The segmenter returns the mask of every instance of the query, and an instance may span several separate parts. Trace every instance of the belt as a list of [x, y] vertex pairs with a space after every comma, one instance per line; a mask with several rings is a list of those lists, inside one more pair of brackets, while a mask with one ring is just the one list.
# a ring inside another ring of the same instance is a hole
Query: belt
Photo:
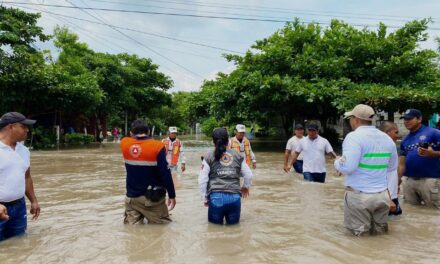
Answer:
[[11, 206], [17, 204], [22, 201], [23, 197], [21, 198], [19, 198], [19, 199], [8, 202], [0, 202], [0, 204], [3, 204], [5, 206]]
[[381, 193], [385, 191], [387, 190], [385, 190], [377, 192], [365, 192], [353, 189], [352, 187], [348, 186], [346, 186], [345, 190], [348, 191], [358, 193], [372, 194], [376, 194]]

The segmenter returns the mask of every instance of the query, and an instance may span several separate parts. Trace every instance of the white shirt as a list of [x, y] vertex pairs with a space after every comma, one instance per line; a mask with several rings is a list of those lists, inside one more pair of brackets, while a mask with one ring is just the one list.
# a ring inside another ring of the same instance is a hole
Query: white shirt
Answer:
[[308, 137], [305, 137], [300, 140], [298, 145], [295, 151], [303, 154], [303, 172], [318, 173], [322, 173], [326, 172], [325, 155], [334, 151], [328, 140], [318, 135], [318, 137], [313, 140]]
[[398, 161], [397, 151], [394, 143], [389, 136], [384, 133], [373, 126], [360, 126], [354, 131], [349, 133], [344, 140], [343, 145], [343, 156], [334, 162], [335, 169], [346, 175], [345, 180], [345, 185], [350, 187], [356, 190], [368, 193], [374, 193], [383, 191], [388, 188], [388, 184], [387, 180], [388, 174], [396, 170]]
[[[288, 141], [286, 145], [286, 150], [287, 150], [292, 154], [296, 149], [301, 139], [295, 136], [292, 136]], [[297, 159], [298, 160], [303, 160], [303, 155], [304, 154], [300, 153]]]
[[[206, 200], [207, 187], [209, 179], [210, 167], [206, 160], [203, 160], [202, 164], [202, 168], [199, 174], [198, 181], [200, 194], [203, 201], [207, 201]], [[241, 170], [240, 172], [244, 179], [242, 188], [243, 187], [248, 189], [251, 185], [252, 176], [252, 172], [244, 159], [241, 165]]]
[[[388, 190], [389, 190], [391, 199], [399, 198], [398, 197], [398, 174], [397, 170], [395, 170], [387, 174]], [[398, 160], [394, 161], [398, 164]]]
[[15, 150], [9, 146], [0, 141], [0, 202], [8, 202], [16, 200], [24, 197], [25, 193], [25, 174], [30, 166], [30, 153], [27, 147], [26, 147], [21, 143], [16, 144]]

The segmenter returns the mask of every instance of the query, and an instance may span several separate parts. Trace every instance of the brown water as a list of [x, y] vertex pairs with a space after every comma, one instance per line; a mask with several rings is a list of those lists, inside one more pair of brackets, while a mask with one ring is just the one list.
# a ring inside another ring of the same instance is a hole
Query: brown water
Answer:
[[202, 205], [198, 192], [197, 177], [200, 166], [200, 156], [208, 150], [209, 143], [192, 141], [187, 143], [187, 171], [180, 176], [181, 185], [177, 192], [177, 206], [172, 212], [173, 223], [164, 226], [154, 225], [127, 226], [122, 224], [123, 206], [125, 187], [125, 172], [118, 145], [107, 144], [98, 148], [56, 151], [36, 151], [32, 153], [32, 172], [36, 191], [42, 210], [39, 221], [29, 221], [27, 235], [0, 242], [0, 263], [312, 263], [440, 263], [440, 211], [413, 207], [403, 203], [404, 216], [391, 218], [390, 233], [378, 236], [354, 237], [347, 233], [342, 226], [343, 218], [343, 179], [336, 176], [330, 164], [326, 184], [304, 183], [299, 176], [286, 174], [282, 170], [283, 151], [256, 151], [258, 166], [250, 198], [243, 200], [241, 223], [236, 226], [218, 226], [207, 223], [207, 209]]

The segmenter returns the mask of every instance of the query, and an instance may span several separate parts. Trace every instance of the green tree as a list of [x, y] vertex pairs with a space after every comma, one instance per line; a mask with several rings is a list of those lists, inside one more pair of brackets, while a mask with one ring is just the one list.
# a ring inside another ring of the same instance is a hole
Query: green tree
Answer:
[[388, 33], [385, 25], [380, 23], [379, 30], [359, 29], [334, 19], [326, 29], [314, 23], [304, 24], [297, 19], [267, 38], [256, 42], [244, 56], [226, 54], [226, 58], [236, 64], [236, 68], [231, 74], [219, 74], [217, 80], [205, 82], [199, 94], [201, 104], [194, 107], [194, 111], [202, 114], [211, 115], [227, 123], [249, 121], [255, 121], [265, 126], [270, 126], [276, 120], [280, 119], [287, 134], [293, 120], [318, 119], [325, 125], [327, 120], [335, 117], [357, 103], [369, 103], [377, 109], [391, 112], [402, 111], [411, 106], [419, 106], [429, 112], [438, 111], [438, 94], [439, 72], [434, 59], [438, 56], [434, 51], [419, 49], [418, 43], [427, 39], [426, 31], [429, 20], [412, 21], [396, 31]]

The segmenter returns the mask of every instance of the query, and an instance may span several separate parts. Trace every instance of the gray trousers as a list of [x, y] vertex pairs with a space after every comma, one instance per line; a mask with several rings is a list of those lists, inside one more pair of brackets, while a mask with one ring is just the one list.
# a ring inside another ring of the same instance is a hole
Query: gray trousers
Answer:
[[345, 194], [344, 205], [344, 226], [348, 229], [355, 235], [359, 236], [368, 232], [372, 234], [387, 232], [388, 230], [388, 223], [387, 225], [390, 199], [387, 190], [379, 193], [365, 193], [352, 190], [348, 190]]
[[422, 204], [422, 202], [426, 205], [440, 209], [440, 191], [439, 193], [440, 185], [440, 179], [436, 178], [422, 178], [404, 177], [407, 179], [404, 179], [403, 192], [405, 201], [409, 203], [409, 204], [418, 205]]

